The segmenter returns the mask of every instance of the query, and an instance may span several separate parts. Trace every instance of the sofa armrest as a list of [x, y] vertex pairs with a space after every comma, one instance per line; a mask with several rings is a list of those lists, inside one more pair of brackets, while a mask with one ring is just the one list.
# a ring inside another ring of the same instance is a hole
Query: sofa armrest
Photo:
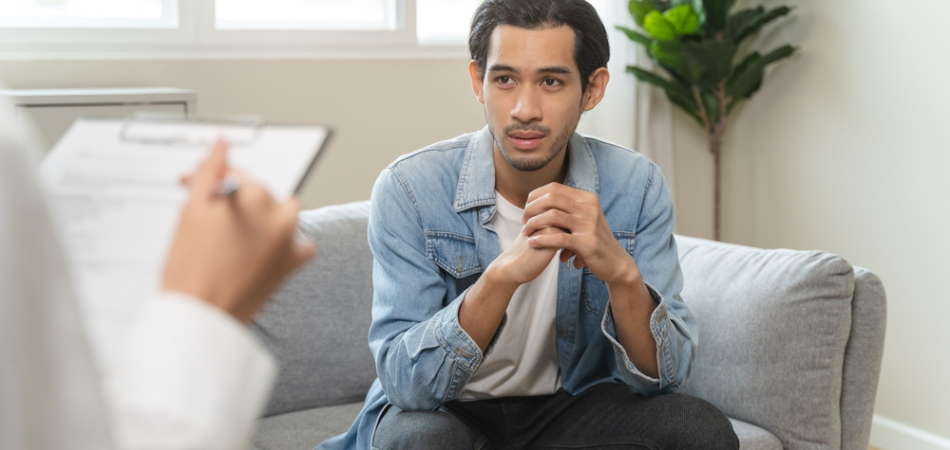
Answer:
[[852, 327], [846, 349], [843, 371], [843, 380], [841, 400], [842, 428], [841, 450], [867, 450], [871, 429], [875, 400], [882, 362], [886, 320], [886, 294], [881, 280], [873, 273], [861, 267], [855, 267], [855, 290], [852, 305]]
[[842, 435], [840, 404], [845, 350], [851, 330], [854, 272], [852, 266], [841, 258], [828, 253], [785, 250], [765, 250], [677, 236], [685, 282], [682, 298], [695, 312], [698, 323], [698, 350], [690, 378], [681, 391], [710, 401], [730, 417], [757, 425], [776, 435], [787, 450], [840, 448]]

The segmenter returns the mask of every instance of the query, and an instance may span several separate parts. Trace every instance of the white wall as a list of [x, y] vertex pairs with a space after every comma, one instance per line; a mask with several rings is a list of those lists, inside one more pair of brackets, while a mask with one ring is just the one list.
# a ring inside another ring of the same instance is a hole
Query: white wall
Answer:
[[[795, 17], [761, 37], [760, 45], [767, 48], [790, 41], [801, 47], [802, 54], [776, 68], [766, 80], [763, 90], [739, 112], [726, 141], [723, 240], [758, 246], [828, 250], [875, 271], [882, 278], [888, 294], [888, 325], [883, 369], [876, 408], [877, 415], [943, 438], [950, 438], [950, 325], [950, 294], [945, 282], [950, 264], [950, 33], [946, 33], [950, 0], [907, 0], [900, 2], [844, 0], [827, 1], [769, 0], [766, 4], [796, 4]], [[684, 114], [675, 115], [680, 230], [686, 234], [711, 235], [712, 167], [701, 131]]]
[[453, 60], [324, 61], [320, 60], [128, 61], [0, 61], [0, 79], [11, 89], [165, 86], [195, 89], [198, 94], [197, 111], [201, 115], [255, 114], [271, 122], [322, 123], [332, 126], [335, 132], [327, 151], [305, 184], [302, 196], [303, 205], [307, 208], [368, 199], [374, 181], [383, 168], [399, 156], [435, 142], [480, 129], [485, 123], [481, 107], [472, 93], [467, 70], [468, 61], [462, 58]]

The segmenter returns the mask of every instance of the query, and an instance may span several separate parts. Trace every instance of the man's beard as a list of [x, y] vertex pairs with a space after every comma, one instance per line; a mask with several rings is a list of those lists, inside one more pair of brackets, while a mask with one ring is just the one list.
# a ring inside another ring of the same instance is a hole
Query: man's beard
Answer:
[[[552, 143], [548, 154], [538, 157], [514, 159], [510, 157], [508, 152], [503, 144], [497, 137], [494, 129], [490, 126], [490, 130], [503, 157], [509, 165], [519, 171], [526, 172], [530, 172], [539, 170], [543, 168], [558, 156], [560, 152], [565, 149], [570, 138], [574, 131], [566, 128], [558, 135], [557, 135]], [[505, 126], [504, 131], [504, 136], [508, 136], [512, 132], [517, 130], [524, 131], [533, 131], [541, 133], [549, 137], [551, 133], [551, 128], [529, 122], [528, 124], [513, 124]]]

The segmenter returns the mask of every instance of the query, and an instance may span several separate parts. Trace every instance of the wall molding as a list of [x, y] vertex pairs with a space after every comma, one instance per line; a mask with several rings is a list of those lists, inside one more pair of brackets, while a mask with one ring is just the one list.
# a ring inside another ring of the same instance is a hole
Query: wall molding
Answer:
[[882, 450], [950, 450], [950, 440], [879, 415], [874, 414], [869, 444]]

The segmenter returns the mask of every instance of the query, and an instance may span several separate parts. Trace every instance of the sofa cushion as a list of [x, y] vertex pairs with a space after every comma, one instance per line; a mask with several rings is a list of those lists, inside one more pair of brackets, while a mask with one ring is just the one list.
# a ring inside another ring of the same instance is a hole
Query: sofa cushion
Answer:
[[844, 259], [827, 253], [785, 250], [764, 250], [677, 236], [685, 282], [682, 298], [695, 312], [698, 323], [698, 349], [691, 375], [681, 391], [710, 401], [730, 417], [758, 425], [778, 437], [785, 449], [838, 449], [841, 444], [840, 406], [843, 357], [851, 326], [851, 301], [854, 290], [853, 268]]
[[273, 416], [262, 419], [258, 424], [258, 430], [252, 441], [254, 450], [311, 450], [326, 439], [345, 432], [354, 421], [362, 406], [362, 402], [327, 407], [317, 408]]
[[366, 238], [368, 201], [301, 212], [299, 216], [299, 229], [318, 245], [318, 255], [284, 283], [253, 324], [252, 329], [277, 359], [279, 367], [278, 378], [265, 414], [269, 416], [316, 407], [362, 401], [376, 376], [374, 363], [367, 338], [371, 317], [372, 293], [372, 257]]
[[740, 442], [740, 450], [783, 450], [782, 444], [776, 436], [765, 430], [749, 423], [734, 419], [729, 419]]

